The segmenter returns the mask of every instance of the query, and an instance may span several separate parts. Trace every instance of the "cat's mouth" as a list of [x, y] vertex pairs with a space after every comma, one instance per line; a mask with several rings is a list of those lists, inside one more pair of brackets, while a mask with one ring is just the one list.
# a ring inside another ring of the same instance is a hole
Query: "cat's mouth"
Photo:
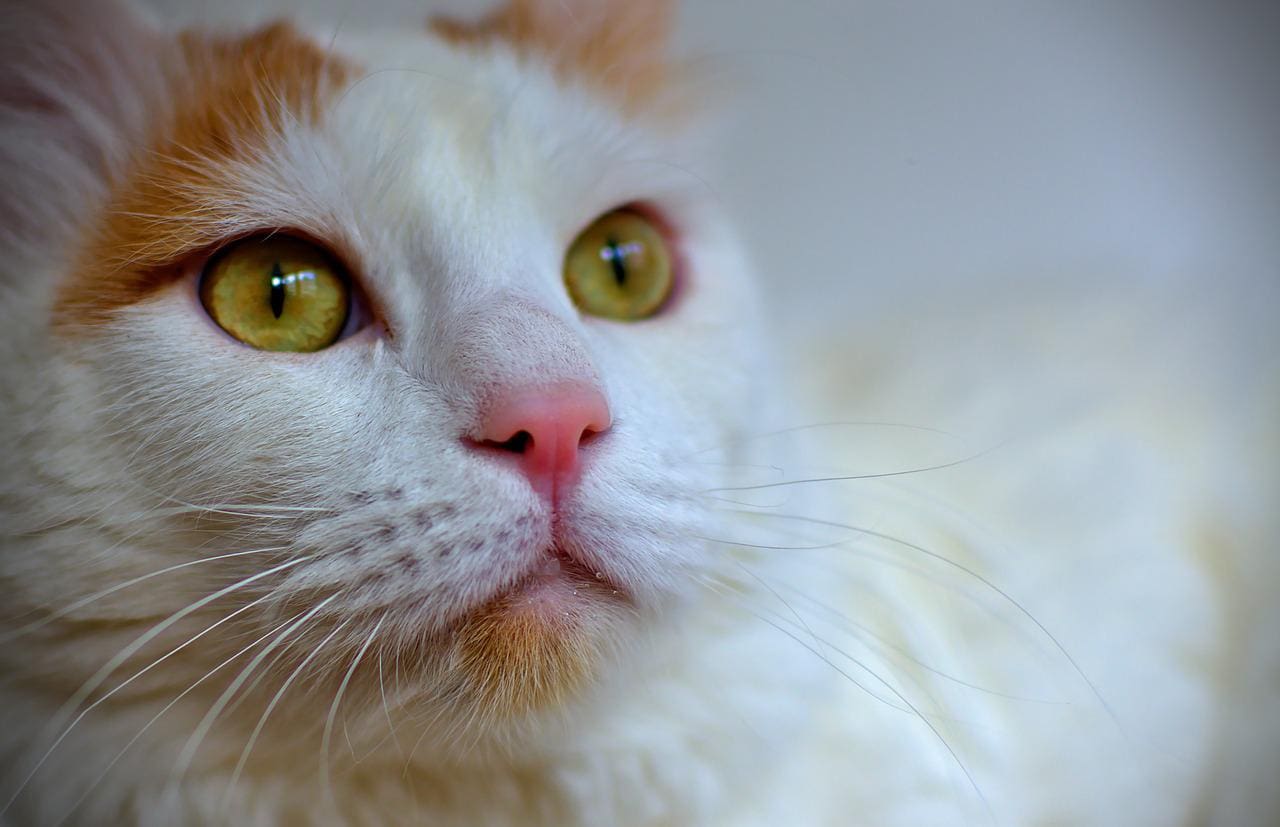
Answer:
[[580, 609], [581, 604], [600, 599], [629, 602], [626, 592], [611, 581], [604, 572], [595, 570], [559, 545], [553, 545], [522, 578], [496, 596], [495, 601], [503, 603], [507, 610], [535, 614], [550, 613], [552, 617], [563, 617]]

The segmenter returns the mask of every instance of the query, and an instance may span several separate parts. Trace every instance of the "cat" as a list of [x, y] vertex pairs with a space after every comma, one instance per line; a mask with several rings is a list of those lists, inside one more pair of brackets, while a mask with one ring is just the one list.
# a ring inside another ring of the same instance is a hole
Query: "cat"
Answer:
[[[1276, 670], [1273, 527], [1262, 508], [1276, 472], [1247, 449], [1274, 456], [1274, 374], [1238, 407], [1188, 399], [1184, 389], [1222, 367], [1199, 337], [1156, 348], [1186, 305], [1150, 308], [1150, 319], [1033, 301], [916, 318], [906, 348], [896, 323], [775, 348], [744, 250], [714, 192], [692, 170], [716, 148], [703, 113], [716, 84], [667, 53], [674, 12], [667, 2], [515, 0], [478, 18], [440, 17], [410, 31], [362, 32], [359, 20], [180, 31], [128, 4], [29, 1], [6, 8], [2, 40], [3, 424], [0, 824], [522, 825], [1261, 824], [1276, 816]], [[1013, 343], [1031, 355], [994, 390], [984, 368]], [[930, 411], [930, 428], [901, 422], [899, 411]], [[1178, 354], [1177, 366], [1143, 362], [1142, 353]]]

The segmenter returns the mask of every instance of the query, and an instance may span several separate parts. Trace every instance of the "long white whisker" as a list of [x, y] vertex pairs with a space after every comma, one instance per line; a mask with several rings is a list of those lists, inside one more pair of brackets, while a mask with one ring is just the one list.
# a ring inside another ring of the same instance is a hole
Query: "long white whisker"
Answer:
[[236, 786], [255, 744], [269, 717], [294, 681], [300, 676], [307, 666], [320, 652], [351, 620], [347, 619], [334, 628], [323, 640], [312, 649], [287, 678], [273, 697], [263, 712], [249, 738], [238, 760], [227, 789], [223, 797], [224, 801], [228, 798]]
[[[84, 685], [73, 699], [74, 703], [68, 702], [56, 713], [47, 729], [50, 733], [60, 731], [5, 804], [0, 810], [0, 816], [10, 807], [57, 748], [90, 712], [147, 672], [212, 630], [266, 599], [264, 596], [230, 613], [137, 672], [88, 706], [67, 723], [72, 713], [119, 665], [163, 630], [155, 627], [143, 637], [152, 636], [146, 640], [137, 639], [127, 649], [133, 650], [118, 655], [102, 669]], [[247, 582], [243, 581], [221, 591], [226, 592]], [[166, 622], [169, 626], [178, 619], [174, 614]], [[193, 604], [183, 611], [189, 613], [199, 607]], [[204, 599], [206, 603], [219, 594]]]
[[824, 544], [792, 546], [760, 544], [756, 544], [734, 540], [726, 540], [694, 535], [694, 539], [716, 544], [763, 550], [792, 551], [821, 550], [836, 548], [847, 544], [849, 540], [842, 540]]
[[379, 646], [378, 655], [378, 672], [380, 696], [389, 731], [398, 753], [403, 757], [404, 753], [403, 747], [398, 738], [395, 726], [392, 720], [386, 695], [383, 674], [383, 648]]
[[[982, 803], [993, 823], [996, 821], [994, 811], [974, 778], [955, 750], [932, 721], [899, 690], [883, 677], [868, 667], [851, 654], [827, 642], [830, 648], [857, 666], [896, 697], [912, 713], [928, 728], [953, 759]], [[797, 636], [766, 617], [756, 614], [758, 618], [794, 640], [800, 645], [811, 652], [872, 697], [878, 698], [850, 675]], [[893, 704], [886, 702], [890, 707], [897, 708]]]
[[114, 671], [148, 643], [181, 620], [213, 602], [254, 582], [310, 560], [311, 555], [288, 561], [240, 580], [190, 604], [154, 626], [123, 649], [84, 683], [81, 687], [55, 714], [54, 720], [68, 715]]
[[329, 508], [296, 506], [297, 507], [229, 503], [208, 505], [180, 503], [172, 506], [157, 506], [149, 512], [156, 516], [170, 516], [188, 514], [213, 514], [267, 521], [272, 520], [295, 520], [300, 513], [324, 513], [333, 511]]
[[54, 827], [64, 823], [134, 744], [165, 714], [206, 680], [218, 672], [288, 624], [291, 620], [286, 620], [217, 665], [179, 694], [149, 720], [112, 759]]
[[734, 560], [735, 565], [763, 587], [780, 602], [793, 615], [797, 622], [814, 640], [815, 645], [821, 646], [825, 644], [825, 640], [820, 640], [816, 634], [796, 609], [777, 592], [771, 585], [740, 561]]
[[[734, 601], [738, 608], [767, 623], [794, 640], [870, 697], [890, 708], [903, 713], [912, 712], [909, 708], [898, 705], [876, 693], [839, 666], [828, 657], [788, 630], [776, 624], [749, 603], [742, 595], [736, 594], [722, 583], [707, 577], [696, 577], [704, 586], [721, 595]], [[839, 652], [866, 672], [872, 671], [859, 661], [846, 653]], [[769, 612], [783, 622], [790, 622], [775, 612]], [[831, 646], [834, 651], [841, 651]]]
[[729, 486], [706, 489], [703, 493], [708, 493], [762, 490], [815, 483], [884, 479], [938, 471], [956, 467], [973, 461], [995, 450], [998, 446], [994, 446], [950, 462], [896, 471], [862, 474], [818, 477], [742, 486]]
[[1024, 606], [996, 584], [974, 570], [920, 545], [877, 531], [842, 523], [794, 515], [786, 515], [763, 512], [748, 512], [781, 519], [788, 519], [841, 528], [896, 544], [956, 569], [989, 589], [1004, 600], [1033, 624], [1048, 639], [1086, 685], [1117, 728], [1123, 733], [1124, 729], [1116, 715], [1100, 691], [1061, 642]]
[[288, 647], [280, 647], [266, 663], [256, 670], [256, 675], [242, 689], [223, 712], [224, 715], [234, 714], [237, 709], [251, 697], [261, 683], [266, 680], [278, 664], [289, 655]]
[[47, 617], [27, 624], [11, 632], [0, 635], [0, 645], [18, 637], [40, 629], [99, 600], [123, 590], [163, 575], [202, 564], [252, 555], [287, 550], [287, 546], [277, 546], [206, 557], [177, 564], [131, 579], [81, 599]]
[[322, 771], [327, 796], [336, 810], [336, 798], [332, 790], [331, 771], [329, 756], [333, 727], [342, 698], [361, 660], [371, 645], [386, 618], [383, 613], [356, 655], [339, 686], [329, 710], [322, 737], [321, 753]]
[[779, 587], [785, 589], [827, 616], [829, 622], [844, 629], [863, 641], [864, 645], [874, 645], [883, 653], [905, 660], [943, 679], [963, 687], [1004, 699], [1022, 702], [1049, 705], [1064, 705], [1068, 702], [1021, 696], [1003, 692], [968, 681], [943, 671], [921, 660], [902, 647], [890, 643], [884, 636], [853, 620], [836, 608], [805, 593], [793, 585], [779, 582]]
[[175, 794], [182, 778], [194, 759], [195, 755], [214, 722], [230, 700], [263, 660], [293, 633], [339, 596], [335, 594], [322, 601], [300, 616], [274, 638], [254, 657], [221, 694], [198, 724], [181, 751], [167, 785], [166, 799]]

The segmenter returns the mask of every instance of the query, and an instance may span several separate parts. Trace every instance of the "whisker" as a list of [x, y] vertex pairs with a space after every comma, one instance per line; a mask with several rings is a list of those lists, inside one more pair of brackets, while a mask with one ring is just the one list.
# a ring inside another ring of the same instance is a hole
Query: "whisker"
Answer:
[[[81, 687], [72, 700], [64, 704], [55, 714], [46, 730], [50, 734], [60, 731], [5, 804], [0, 810], [0, 816], [10, 807], [57, 748], [89, 713], [137, 679], [179, 651], [217, 627], [266, 600], [268, 596], [263, 596], [224, 617], [140, 670], [95, 701], [66, 723], [75, 709], [117, 668], [149, 640], [139, 643], [140, 638], [131, 645], [132, 651], [123, 657], [119, 654], [105, 667]], [[176, 621], [172, 614], [169, 620]]]
[[256, 675], [240, 690], [237, 697], [233, 698], [222, 714], [231, 715], [250, 699], [259, 686], [268, 679], [279, 664], [288, 657], [290, 653], [287, 647], [280, 647], [268, 661], [257, 669]]
[[399, 754], [403, 757], [404, 753], [403, 747], [398, 738], [395, 726], [392, 720], [387, 699], [383, 675], [383, 648], [379, 646], [378, 655], [378, 668], [379, 690], [383, 708], [391, 738]]
[[285, 621], [252, 642], [216, 666], [184, 690], [151, 718], [117, 753], [89, 786], [80, 795], [70, 809], [53, 827], [57, 827], [66, 821], [101, 782], [115, 765], [140, 738], [165, 714], [206, 680], [288, 624], [290, 620]]
[[164, 798], [175, 795], [183, 777], [193, 761], [196, 753], [216, 720], [232, 697], [248, 679], [265, 658], [290, 636], [340, 595], [334, 594], [317, 604], [306, 612], [295, 616], [295, 620], [264, 647], [246, 666], [227, 687], [197, 725], [179, 755], [169, 780]]
[[322, 771], [327, 796], [336, 811], [337, 803], [332, 787], [331, 770], [329, 756], [333, 728], [338, 709], [347, 688], [361, 660], [373, 642], [387, 616], [383, 613], [356, 655], [339, 686], [329, 710], [322, 737], [321, 753]]
[[227, 800], [237, 784], [254, 746], [269, 717], [292, 684], [319, 653], [351, 620], [347, 619], [334, 628], [329, 634], [314, 647], [291, 673], [275, 694], [263, 712], [249, 738], [237, 762], [223, 799]]
[[780, 508], [790, 502], [790, 494], [788, 491], [784, 498], [775, 503], [766, 505], [728, 497], [716, 496], [706, 491], [701, 493], [711, 500], [728, 504], [741, 506], [747, 508]]
[[1028, 620], [1047, 638], [1085, 684], [1119, 730], [1124, 733], [1124, 728], [1111, 707], [1093, 682], [1062, 643], [1027, 609], [1009, 594], [987, 578], [972, 569], [929, 549], [906, 540], [873, 530], [842, 523], [797, 515], [788, 515], [765, 512], [758, 512], [763, 516], [767, 516], [841, 528], [889, 542], [911, 550], [956, 569], [992, 591]]
[[779, 587], [787, 590], [825, 614], [832, 623], [842, 627], [863, 641], [865, 645], [874, 645], [884, 652], [891, 653], [945, 680], [967, 688], [997, 697], [1015, 701], [1048, 705], [1067, 705], [1068, 702], [1014, 695], [970, 682], [936, 668], [914, 656], [905, 649], [890, 642], [886, 638], [863, 624], [858, 623], [836, 608], [805, 593], [794, 585], [779, 582]]
[[252, 583], [312, 559], [312, 556], [304, 556], [278, 565], [245, 578], [196, 601], [157, 624], [122, 650], [85, 682], [77, 692], [66, 702], [55, 715], [55, 719], [68, 715], [113, 672], [130, 657], [152, 640], [181, 620], [211, 603]]
[[40, 629], [99, 600], [123, 590], [163, 575], [202, 564], [252, 555], [287, 550], [288, 546], [277, 546], [225, 554], [201, 558], [170, 566], [129, 580], [81, 599], [47, 617], [34, 621], [8, 633], [0, 634], [0, 644], [6, 643], [23, 635]]
[[[879, 695], [832, 661], [826, 656], [793, 633], [777, 625], [755, 608], [751, 607], [744, 597], [711, 578], [694, 577], [705, 586], [734, 601], [738, 608], [767, 623], [794, 640], [833, 669], [874, 700], [902, 713], [911, 713], [910, 709], [895, 704], [890, 700]], [[850, 660], [866, 671], [871, 671], [855, 658], [845, 655]], [[789, 622], [776, 613], [770, 612], [782, 622]]]
[[822, 646], [826, 641], [821, 641], [816, 634], [795, 608], [788, 602], [766, 581], [738, 560], [734, 560], [735, 565], [763, 587], [789, 610], [798, 623], [813, 639], [816, 645]]
[[178, 505], [174, 508], [156, 512], [161, 514], [208, 513], [240, 517], [251, 517], [257, 519], [293, 519], [293, 514], [320, 513], [333, 513], [336, 509], [320, 506], [290, 506], [266, 504], [231, 503], [199, 504], [176, 501]]
[[[785, 635], [813, 654], [871, 697], [898, 711], [909, 712], [923, 723], [948, 753], [963, 774], [988, 813], [992, 822], [996, 821], [994, 811], [971, 773], [957, 753], [938, 728], [923, 712], [895, 687], [884, 678], [851, 654], [834, 645], [827, 643], [830, 648], [860, 668], [897, 698], [907, 709], [903, 709], [881, 698], [855, 679], [846, 671], [827, 658], [796, 635], [766, 617], [756, 614], [758, 618]], [[747, 611], [754, 613], [750, 608], [742, 607]]]
[[778, 545], [755, 544], [733, 540], [725, 540], [694, 535], [694, 539], [715, 544], [765, 550], [795, 551], [810, 550], [820, 550], [836, 548], [848, 544], [847, 540], [818, 545], [785, 546]]
[[701, 493], [708, 493], [761, 490], [816, 483], [884, 479], [938, 471], [953, 468], [973, 461], [995, 450], [998, 446], [994, 446], [950, 462], [897, 471], [852, 475], [818, 477], [742, 486], [732, 486], [706, 489]]

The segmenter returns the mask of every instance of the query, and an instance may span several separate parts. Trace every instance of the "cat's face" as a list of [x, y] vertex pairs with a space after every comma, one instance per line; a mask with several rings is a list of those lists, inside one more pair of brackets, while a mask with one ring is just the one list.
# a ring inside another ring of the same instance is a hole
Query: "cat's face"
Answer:
[[[377, 38], [327, 30], [312, 37], [284, 26], [242, 35], [145, 36], [135, 46], [156, 56], [145, 88], [112, 87], [111, 95], [137, 95], [139, 118], [120, 129], [139, 138], [68, 239], [56, 283], [32, 300], [50, 319], [31, 438], [44, 446], [37, 523], [68, 522], [9, 554], [43, 573], [39, 586], [10, 575], [24, 608], [64, 609], [88, 631], [105, 618], [102, 644], [84, 643], [69, 677], [74, 686], [118, 650], [127, 653], [122, 676], [196, 635], [151, 678], [180, 687], [257, 638], [272, 653], [261, 668], [271, 688], [306, 660], [307, 683], [376, 682], [372, 660], [394, 662], [400, 701], [439, 716], [445, 706], [491, 725], [571, 703], [656, 623], [670, 623], [705, 594], [699, 578], [731, 563], [717, 544], [710, 498], [733, 444], [760, 415], [751, 292], [712, 191], [686, 167], [688, 129], [656, 69], [659, 44], [640, 38], [602, 63], [589, 20], [550, 35], [533, 4], [517, 3], [484, 30], [447, 26]], [[213, 317], [208, 283], [219, 260], [282, 238], [298, 239], [328, 257], [351, 296], [337, 340], [312, 352], [274, 352], [241, 342]], [[621, 208], [657, 234], [671, 261], [670, 294], [638, 320], [596, 315], [566, 285], [566, 257], [583, 229]], [[79, 605], [98, 591], [168, 568], [170, 573]], [[131, 653], [129, 643], [157, 627], [163, 633]]]

